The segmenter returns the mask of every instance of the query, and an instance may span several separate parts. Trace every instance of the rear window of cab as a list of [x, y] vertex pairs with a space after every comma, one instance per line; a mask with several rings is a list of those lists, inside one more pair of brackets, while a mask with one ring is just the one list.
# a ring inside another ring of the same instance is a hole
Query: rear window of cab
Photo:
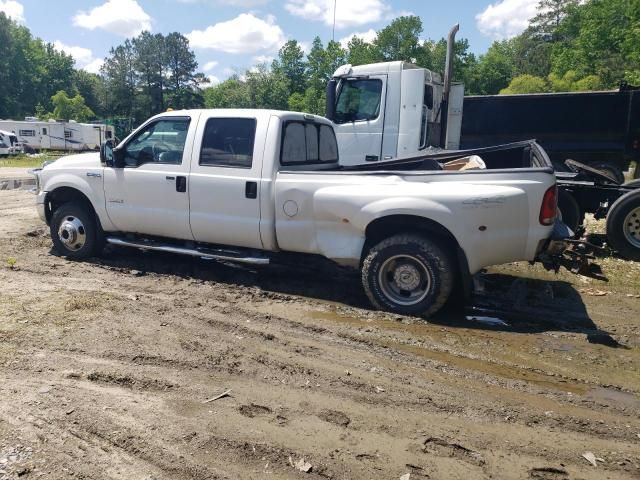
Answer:
[[339, 159], [337, 142], [333, 128], [330, 126], [313, 122], [295, 121], [289, 121], [284, 124], [282, 138], [280, 163], [284, 166], [321, 164], [326, 163], [337, 163]]

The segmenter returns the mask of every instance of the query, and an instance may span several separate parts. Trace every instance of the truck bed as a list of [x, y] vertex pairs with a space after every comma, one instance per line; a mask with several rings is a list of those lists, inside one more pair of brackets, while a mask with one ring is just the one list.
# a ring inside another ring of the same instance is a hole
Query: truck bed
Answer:
[[440, 173], [447, 173], [458, 175], [465, 172], [451, 171], [444, 171], [443, 164], [455, 160], [475, 155], [480, 156], [486, 165], [486, 170], [473, 170], [474, 174], [486, 171], [522, 169], [545, 169], [553, 172], [553, 165], [543, 148], [533, 140], [529, 140], [509, 144], [465, 150], [451, 151], [430, 151], [424, 154], [391, 161], [340, 167], [342, 171], [355, 171], [359, 172], [368, 171], [390, 172], [405, 171], [432, 171]]

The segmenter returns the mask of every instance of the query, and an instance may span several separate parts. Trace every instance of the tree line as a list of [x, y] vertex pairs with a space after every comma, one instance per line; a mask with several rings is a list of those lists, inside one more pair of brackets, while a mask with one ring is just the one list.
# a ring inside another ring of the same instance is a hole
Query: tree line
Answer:
[[[408, 61], [437, 72], [443, 72], [446, 54], [446, 38], [422, 40], [423, 26], [418, 16], [399, 17], [380, 30], [370, 43], [354, 36], [345, 46], [333, 40], [325, 44], [316, 36], [307, 54], [296, 40], [286, 42], [271, 63], [260, 64], [212, 86], [198, 68], [198, 64], [186, 38], [176, 31], [167, 35], [145, 32], [111, 49], [98, 75], [74, 69], [74, 59], [32, 35], [26, 27], [18, 25], [0, 12], [0, 118], [17, 118], [35, 114], [42, 118], [74, 116], [79, 120], [98, 118], [123, 118], [135, 125], [152, 115], [170, 108], [275, 108], [324, 114], [326, 84], [337, 67], [346, 63], [355, 65], [397, 60]], [[496, 94], [591, 90], [615, 88], [622, 80], [640, 86], [640, 0], [541, 0], [539, 12], [523, 33], [511, 39], [494, 42], [484, 54], [477, 56], [471, 52], [468, 40], [461, 37], [455, 44], [454, 80], [464, 82], [466, 94]]]

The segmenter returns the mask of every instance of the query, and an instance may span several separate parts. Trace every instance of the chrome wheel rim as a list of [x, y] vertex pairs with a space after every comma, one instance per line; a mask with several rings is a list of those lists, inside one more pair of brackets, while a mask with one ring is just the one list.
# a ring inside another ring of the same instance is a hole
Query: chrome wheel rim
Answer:
[[399, 305], [406, 306], [412, 306], [417, 304], [424, 300], [430, 291], [432, 283], [432, 278], [428, 269], [424, 263], [415, 257], [406, 255], [396, 255], [386, 260], [381, 266], [378, 277], [380, 286], [383, 293], [388, 299]]
[[71, 251], [76, 251], [81, 249], [86, 243], [86, 230], [81, 220], [73, 216], [66, 216], [59, 226], [58, 233], [58, 237], [60, 241], [65, 247], [67, 249]]
[[635, 247], [640, 249], [640, 206], [630, 212], [626, 217], [624, 223], [623, 229], [624, 235], [627, 241]]

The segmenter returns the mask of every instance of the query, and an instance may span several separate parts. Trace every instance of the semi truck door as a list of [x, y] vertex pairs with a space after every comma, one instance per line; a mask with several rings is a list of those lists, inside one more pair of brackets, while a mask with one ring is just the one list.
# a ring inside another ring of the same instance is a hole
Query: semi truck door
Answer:
[[382, 160], [382, 143], [383, 139], [387, 80], [387, 75], [376, 75], [363, 78], [345, 79], [341, 81], [337, 98], [335, 117], [335, 131], [339, 147], [340, 163], [344, 165], [352, 165], [378, 161]]

